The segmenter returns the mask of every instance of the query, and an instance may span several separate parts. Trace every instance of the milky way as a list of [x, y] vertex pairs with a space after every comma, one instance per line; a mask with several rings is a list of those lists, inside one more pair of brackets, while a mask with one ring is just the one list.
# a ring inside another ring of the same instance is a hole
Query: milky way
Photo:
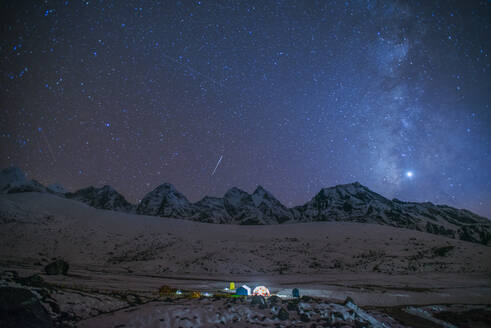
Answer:
[[[110, 184], [134, 203], [162, 182], [169, 182], [195, 202], [205, 195], [220, 196], [233, 185], [250, 192], [260, 183], [288, 207], [305, 202], [323, 187], [357, 181], [387, 197], [413, 201], [429, 201], [467, 208], [491, 218], [491, 102], [490, 45], [491, 2], [487, 1], [263, 1], [202, 1], [16, 1], [2, 2], [1, 81], [0, 166], [16, 165], [43, 183], [59, 182], [71, 191], [89, 185]], [[220, 168], [210, 175], [221, 155]]]

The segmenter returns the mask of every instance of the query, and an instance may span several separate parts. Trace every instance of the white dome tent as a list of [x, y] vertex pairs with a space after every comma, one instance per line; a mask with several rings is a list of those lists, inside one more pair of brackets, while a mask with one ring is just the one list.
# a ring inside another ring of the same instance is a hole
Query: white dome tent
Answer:
[[269, 289], [264, 286], [257, 286], [253, 291], [253, 295], [267, 296], [271, 296], [270, 295]]

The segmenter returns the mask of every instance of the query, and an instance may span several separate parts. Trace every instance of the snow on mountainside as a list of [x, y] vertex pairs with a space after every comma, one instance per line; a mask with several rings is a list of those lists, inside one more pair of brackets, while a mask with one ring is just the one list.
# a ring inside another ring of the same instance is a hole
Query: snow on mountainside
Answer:
[[206, 196], [202, 199], [194, 204], [196, 212], [191, 219], [195, 221], [203, 222], [208, 223], [212, 223], [227, 224], [232, 223], [232, 219], [230, 215], [225, 209], [224, 198]]
[[7, 193], [30, 192], [47, 192], [47, 189], [41, 184], [35, 180], [28, 180], [23, 172], [19, 168], [15, 167], [9, 167], [0, 171], [0, 193]]
[[156, 188], [144, 197], [140, 203], [137, 210], [137, 214], [154, 215], [164, 217], [170, 217], [186, 219], [203, 222], [229, 224], [266, 224], [275, 222], [264, 221], [262, 212], [255, 205], [252, 199], [251, 195], [237, 188], [233, 188], [228, 191], [223, 198], [211, 197], [205, 197], [198, 202], [193, 204], [188, 201], [186, 197], [179, 192], [170, 184], [165, 183]]
[[[224, 224], [259, 225], [322, 221], [341, 221], [379, 224], [422, 231], [468, 241], [491, 245], [491, 221], [466, 210], [453, 208], [449, 206], [429, 203], [404, 202], [396, 199], [390, 200], [372, 191], [359, 183], [355, 182], [323, 189], [308, 202], [290, 209], [286, 207], [270, 193], [260, 186], [251, 194], [235, 187], [228, 190], [222, 198], [207, 196], [193, 204], [169, 182], [162, 184], [146, 195], [137, 206], [126, 201], [123, 196], [109, 186], [99, 188], [89, 187], [73, 193], [67, 193], [65, 197], [81, 201], [93, 207], [125, 212], [134, 212], [138, 214], [191, 220], [200, 222]], [[2, 193], [9, 193], [29, 191], [48, 192], [63, 195], [54, 188], [47, 189], [34, 180], [28, 181], [20, 170], [15, 168], [7, 168], [0, 173], [0, 189]]]
[[111, 187], [107, 185], [100, 188], [90, 187], [76, 191], [75, 193], [67, 193], [65, 196], [68, 198], [80, 201], [90, 206], [100, 209], [104, 209], [131, 213], [129, 212], [134, 212], [135, 206], [131, 204], [119, 193]]
[[296, 220], [303, 222], [320, 221], [347, 221], [379, 224], [412, 229], [469, 241], [487, 244], [491, 244], [491, 222], [486, 219], [466, 210], [457, 209], [444, 205], [435, 205], [429, 202], [422, 203], [410, 202], [403, 202], [396, 199], [390, 200], [372, 191], [359, 182], [322, 189], [312, 200], [301, 206], [296, 206], [293, 210]]
[[62, 194], [63, 195], [69, 192], [60, 184], [58, 183], [53, 183], [47, 187], [48, 190], [54, 193]]
[[177, 191], [173, 185], [168, 183], [164, 183], [156, 188], [145, 196], [141, 201], [137, 208], [137, 214], [160, 216], [163, 217], [170, 217], [183, 218], [190, 217], [193, 213], [193, 206], [184, 195]]
[[261, 186], [258, 186], [251, 196], [255, 205], [262, 212], [265, 217], [269, 217], [274, 218], [275, 221], [279, 223], [283, 223], [293, 219], [293, 215], [291, 211], [287, 208], [270, 193]]
[[197, 203], [192, 204], [171, 185], [167, 184], [162, 185], [147, 195], [139, 206], [138, 213], [143, 214], [188, 219], [195, 221], [212, 223], [249, 225], [325, 221], [343, 221], [380, 224], [417, 230], [478, 243], [491, 244], [491, 226], [490, 221], [469, 211], [457, 209], [448, 206], [425, 203], [403, 202], [395, 199], [390, 200], [372, 191], [359, 183], [351, 183], [323, 189], [310, 201], [303, 205], [288, 209], [270, 193], [260, 186], [251, 195], [244, 191], [235, 187], [228, 190], [223, 198], [213, 197], [205, 197]]
[[255, 205], [253, 200], [251, 196], [246, 192], [238, 188], [234, 187], [225, 192], [224, 198], [224, 202], [225, 208], [229, 214], [233, 219], [234, 223], [244, 224], [248, 225], [263, 224], [274, 223], [270, 222], [270, 218], [265, 218], [259, 210]]
[[237, 224], [248, 225], [281, 223], [293, 218], [289, 210], [285, 207], [267, 191], [260, 187], [251, 195], [244, 191], [234, 187], [228, 190], [222, 198], [205, 196], [202, 200], [192, 204], [179, 192], [171, 184], [163, 184], [145, 196], [139, 205], [137, 211], [140, 214], [189, 219], [200, 222], [230, 224]]

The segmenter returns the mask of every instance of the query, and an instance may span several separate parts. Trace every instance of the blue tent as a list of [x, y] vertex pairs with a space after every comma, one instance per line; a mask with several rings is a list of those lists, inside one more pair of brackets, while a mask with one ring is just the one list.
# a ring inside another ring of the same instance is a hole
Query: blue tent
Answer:
[[295, 287], [292, 291], [292, 295], [295, 299], [296, 298], [300, 297], [299, 292], [300, 291], [296, 288]]
[[243, 287], [240, 287], [236, 289], [236, 295], [240, 295], [247, 296], [248, 294], [248, 293], [247, 289]]

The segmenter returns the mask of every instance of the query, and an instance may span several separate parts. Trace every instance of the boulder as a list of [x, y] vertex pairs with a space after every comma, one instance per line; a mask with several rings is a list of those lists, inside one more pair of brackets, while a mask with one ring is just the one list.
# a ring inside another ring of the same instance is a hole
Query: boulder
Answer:
[[343, 305], [347, 305], [349, 303], [356, 304], [352, 298], [348, 296], [343, 303]]
[[251, 301], [251, 305], [259, 305], [259, 308], [266, 308], [267, 306], [267, 304], [265, 298], [262, 296], [256, 295], [254, 296], [253, 296]]
[[268, 300], [271, 305], [275, 304], [279, 302], [281, 302], [281, 298], [275, 295], [274, 295], [272, 296], [268, 299]]
[[49, 264], [45, 267], [45, 271], [47, 275], [59, 275], [61, 274], [66, 276], [69, 268], [69, 264], [66, 261], [59, 259]]

